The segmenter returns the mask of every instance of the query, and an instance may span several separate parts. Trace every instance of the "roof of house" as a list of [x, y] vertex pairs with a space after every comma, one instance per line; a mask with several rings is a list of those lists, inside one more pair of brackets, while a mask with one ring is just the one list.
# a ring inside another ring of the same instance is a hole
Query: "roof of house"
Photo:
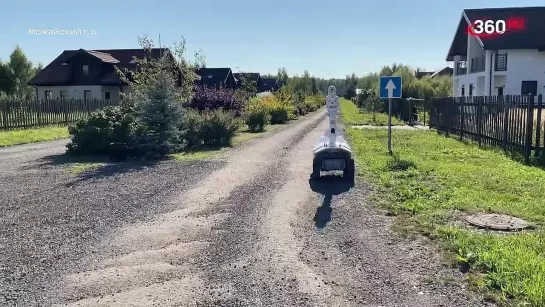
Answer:
[[[80, 49], [76, 50], [64, 50], [61, 54], [29, 81], [28, 85], [59, 85], [68, 83], [72, 77], [72, 72], [70, 66], [65, 64], [77, 55], [84, 54], [90, 55], [105, 63], [111, 64], [122, 68], [135, 69], [137, 64], [133, 61], [133, 57], [140, 58], [145, 58], [148, 52], [144, 49], [120, 49], [98, 50], [89, 50]], [[97, 80], [98, 84], [112, 84], [119, 83], [120, 81], [115, 71], [107, 71], [104, 76], [99, 76]], [[150, 55], [154, 58], [159, 58], [162, 53], [170, 52], [168, 48], [153, 48]]]
[[200, 82], [206, 84], [221, 84], [225, 83], [231, 72], [231, 68], [201, 68], [197, 70], [197, 74], [201, 77]]
[[433, 78], [438, 75], [452, 75], [453, 73], [453, 68], [446, 66], [448, 67], [446, 67], [439, 69], [430, 75], [430, 78]]
[[278, 85], [277, 79], [273, 78], [262, 78], [260, 79], [259, 90], [262, 91], [268, 91], [279, 86]]
[[260, 78], [260, 74], [258, 73], [233, 73], [234, 76], [237, 81], [239, 81], [243, 79], [241, 78], [245, 78], [250, 81], [257, 82], [258, 82]]
[[466, 55], [467, 51], [467, 38], [469, 26], [477, 20], [504, 20], [507, 24], [509, 19], [514, 18], [523, 18], [525, 22], [525, 29], [517, 30], [509, 30], [509, 26], [504, 34], [487, 37], [479, 37], [477, 40], [485, 50], [511, 49], [537, 49], [541, 50], [545, 48], [545, 21], [545, 7], [512, 7], [508, 8], [494, 8], [472, 9], [464, 9], [452, 43], [447, 56], [447, 61], [452, 61], [455, 55]]
[[435, 72], [419, 71], [415, 73], [416, 77], [419, 79], [425, 76], [429, 76], [433, 74]]

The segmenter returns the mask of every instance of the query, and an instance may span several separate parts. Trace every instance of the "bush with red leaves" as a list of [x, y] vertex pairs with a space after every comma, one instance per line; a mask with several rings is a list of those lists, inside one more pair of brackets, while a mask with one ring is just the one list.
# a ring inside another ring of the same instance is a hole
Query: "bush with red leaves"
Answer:
[[236, 91], [228, 88], [224, 88], [196, 87], [193, 99], [186, 105], [189, 107], [201, 111], [222, 109], [228, 111], [233, 111], [236, 116], [239, 117], [243, 115], [246, 105], [246, 103], [237, 98]]

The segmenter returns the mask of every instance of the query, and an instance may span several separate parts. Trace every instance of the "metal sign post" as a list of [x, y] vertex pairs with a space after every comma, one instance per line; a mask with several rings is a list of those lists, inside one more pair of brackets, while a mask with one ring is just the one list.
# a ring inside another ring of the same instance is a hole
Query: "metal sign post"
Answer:
[[402, 77], [398, 76], [381, 76], [380, 80], [379, 91], [379, 98], [383, 99], [388, 98], [388, 141], [388, 154], [392, 155], [392, 137], [391, 133], [392, 101], [393, 98], [402, 98]]
[[388, 154], [392, 155], [392, 149], [391, 130], [391, 126], [392, 100], [393, 99], [389, 98], [389, 103], [388, 122]]

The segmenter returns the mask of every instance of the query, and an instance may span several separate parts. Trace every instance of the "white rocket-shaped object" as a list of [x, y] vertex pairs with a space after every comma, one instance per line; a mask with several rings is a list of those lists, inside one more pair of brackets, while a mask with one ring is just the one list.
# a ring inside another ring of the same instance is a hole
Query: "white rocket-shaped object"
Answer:
[[329, 141], [330, 147], [335, 147], [338, 133], [337, 128], [337, 118], [339, 111], [338, 112], [339, 104], [339, 99], [336, 94], [336, 90], [335, 86], [329, 86], [328, 90], [328, 94], [326, 98], [326, 102], [327, 112], [329, 119], [329, 131], [325, 134], [329, 136]]

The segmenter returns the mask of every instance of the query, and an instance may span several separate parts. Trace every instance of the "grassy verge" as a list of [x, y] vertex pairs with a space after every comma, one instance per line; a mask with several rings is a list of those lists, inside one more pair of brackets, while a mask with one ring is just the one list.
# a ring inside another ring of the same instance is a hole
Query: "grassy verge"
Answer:
[[[545, 171], [518, 163], [497, 151], [480, 149], [476, 146], [441, 136], [432, 131], [394, 131], [393, 136], [393, 149], [397, 157], [393, 158], [386, 154], [387, 131], [347, 129], [347, 133], [356, 155], [359, 171], [377, 187], [377, 194], [397, 217], [397, 226], [410, 233], [419, 232], [439, 239], [443, 246], [455, 256], [458, 263], [469, 264], [472, 283], [479, 289], [487, 289], [492, 298], [501, 303], [527, 303], [531, 306], [545, 306], [545, 232], [542, 226], [545, 222]], [[462, 215], [470, 212], [488, 212], [505, 213], [524, 218], [536, 224], [536, 230], [510, 234], [500, 234], [472, 230], [459, 220]]]
[[[387, 125], [388, 119], [388, 115], [383, 113], [375, 113], [375, 117], [374, 119], [372, 113], [368, 112], [362, 111], [351, 101], [346, 99], [340, 99], [340, 110], [343, 122], [349, 125], [368, 125], [383, 126]], [[396, 118], [392, 118], [392, 125], [405, 125], [405, 123]]]
[[0, 131], [0, 147], [22, 144], [45, 141], [67, 138], [69, 137], [68, 130], [66, 127], [55, 127], [45, 127], [28, 129], [14, 130], [4, 131]]

